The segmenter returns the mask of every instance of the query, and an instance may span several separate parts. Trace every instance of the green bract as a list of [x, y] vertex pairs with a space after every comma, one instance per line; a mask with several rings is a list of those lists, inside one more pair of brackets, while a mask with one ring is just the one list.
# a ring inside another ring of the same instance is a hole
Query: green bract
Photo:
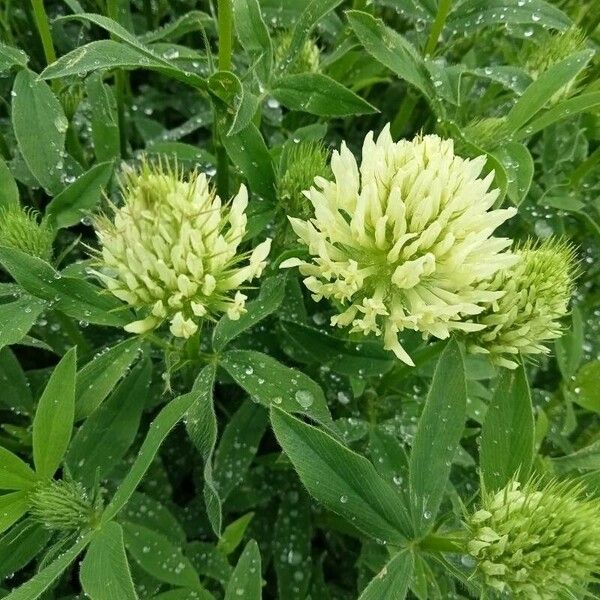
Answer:
[[48, 260], [52, 255], [52, 247], [54, 236], [54, 232], [48, 220], [43, 218], [39, 219], [37, 211], [27, 210], [17, 205], [10, 205], [0, 209], [0, 244], [8, 247], [17, 249], [36, 257]]

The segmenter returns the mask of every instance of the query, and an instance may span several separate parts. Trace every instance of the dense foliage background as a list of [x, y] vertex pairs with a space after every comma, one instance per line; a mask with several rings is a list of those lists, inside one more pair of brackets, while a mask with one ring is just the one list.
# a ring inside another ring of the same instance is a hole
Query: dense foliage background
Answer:
[[[221, 2], [148, 0], [1, 0], [0, 5], [0, 208], [0, 383], [0, 592], [12, 600], [91, 598], [97, 600], [224, 598], [338, 599], [494, 597], [472, 574], [474, 562], [448, 537], [478, 505], [480, 486], [501, 487], [517, 472], [570, 476], [584, 482], [591, 497], [600, 494], [600, 271], [598, 267], [600, 232], [600, 92], [596, 46], [600, 9], [595, 1], [491, 0], [237, 0]], [[564, 335], [547, 355], [511, 371], [493, 366], [485, 357], [466, 355], [456, 341], [425, 341], [415, 334], [402, 339], [417, 366], [404, 366], [374, 338], [357, 337], [327, 326], [336, 307], [312, 300], [295, 271], [278, 270], [280, 261], [299, 252], [284, 215], [307, 210], [301, 194], [316, 174], [327, 175], [326, 152], [344, 141], [357, 154], [367, 131], [379, 132], [388, 122], [395, 140], [424, 132], [454, 138], [457, 153], [468, 157], [486, 154], [504, 205], [518, 206], [518, 213], [501, 232], [517, 240], [566, 236], [576, 247], [580, 273]], [[268, 235], [274, 239], [269, 265], [240, 321], [205, 322], [198, 344], [175, 341], [165, 332], [136, 336], [123, 332], [128, 313], [91, 275], [90, 248], [98, 247], [91, 215], [121, 201], [116, 175], [128, 165], [135, 168], [142, 156], [175, 160], [184, 172], [198, 169], [213, 177], [221, 197], [228, 200], [244, 181], [250, 190], [248, 248]], [[319, 141], [324, 163], [312, 167], [293, 146]], [[39, 212], [20, 230], [7, 214], [18, 205]]]

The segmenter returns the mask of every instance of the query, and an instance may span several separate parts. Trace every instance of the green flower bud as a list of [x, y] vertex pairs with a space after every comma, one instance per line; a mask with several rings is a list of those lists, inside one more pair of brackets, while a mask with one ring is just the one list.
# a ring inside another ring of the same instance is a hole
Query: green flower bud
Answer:
[[523, 600], [557, 600], [561, 598], [583, 597], [586, 587], [600, 568], [600, 499], [586, 499], [583, 487], [570, 481], [542, 483], [538, 480], [532, 480], [523, 486], [513, 480], [500, 492], [483, 494], [481, 509], [466, 518], [469, 531], [468, 552], [476, 560], [476, 569], [486, 586]]
[[[316, 43], [308, 36], [303, 43], [289, 71], [291, 73], [318, 72], [320, 65], [320, 52]], [[275, 63], [280, 66], [285, 58], [293, 37], [292, 30], [279, 33], [275, 38], [273, 42]]]
[[30, 495], [30, 515], [48, 529], [54, 530], [67, 531], [87, 528], [92, 526], [100, 511], [99, 503], [92, 502], [81, 484], [73, 481], [61, 480], [54, 480], [49, 483], [40, 484]]
[[279, 164], [278, 189], [278, 197], [281, 209], [285, 212], [287, 216], [303, 218], [308, 218], [312, 211], [312, 206], [303, 192], [311, 187], [316, 177], [328, 177], [332, 174], [328, 164], [328, 152], [322, 142], [312, 141], [299, 141], [301, 142], [285, 145]]
[[52, 255], [52, 246], [54, 233], [47, 219], [43, 218], [38, 223], [38, 212], [13, 205], [0, 209], [0, 245], [8, 246], [45, 260], [49, 260]]
[[195, 172], [185, 178], [181, 172], [167, 164], [152, 165], [144, 161], [140, 169], [126, 172], [121, 183], [123, 207], [113, 207], [113, 217], [102, 216], [96, 219], [96, 229], [102, 248], [98, 255], [99, 270], [95, 272], [113, 294], [136, 309], [142, 318], [125, 326], [125, 330], [134, 333], [144, 333], [169, 321], [171, 334], [187, 339], [197, 331], [199, 322], [205, 318], [215, 319], [221, 312], [236, 320], [245, 310], [246, 296], [240, 291], [246, 283], [262, 274], [270, 248], [270, 238], [259, 244], [250, 252], [239, 252], [238, 248], [246, 233], [248, 194], [243, 184], [230, 204], [224, 205], [211, 188], [205, 174]]
[[469, 335], [468, 347], [470, 352], [489, 354], [492, 361], [500, 366], [516, 368], [518, 355], [529, 355], [544, 354], [548, 352], [545, 342], [558, 338], [562, 332], [560, 320], [566, 315], [576, 273], [574, 249], [568, 242], [551, 238], [538, 245], [528, 242], [514, 252], [519, 259], [515, 265], [498, 273], [491, 282], [483, 284], [484, 290], [504, 292], [501, 298], [495, 301], [481, 314], [476, 317], [475, 322], [484, 325], [485, 329]]

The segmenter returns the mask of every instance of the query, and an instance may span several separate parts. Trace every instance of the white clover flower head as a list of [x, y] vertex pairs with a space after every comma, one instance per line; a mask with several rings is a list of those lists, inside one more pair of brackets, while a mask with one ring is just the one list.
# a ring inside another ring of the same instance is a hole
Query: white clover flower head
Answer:
[[586, 499], [583, 487], [570, 481], [542, 483], [535, 479], [522, 486], [514, 479], [501, 491], [483, 494], [481, 509], [469, 516], [466, 521], [469, 531], [468, 552], [475, 559], [477, 571], [486, 585], [499, 591], [524, 600], [555, 600], [559, 598], [583, 597], [587, 584], [592, 581], [600, 566], [600, 500]]
[[432, 135], [394, 142], [387, 125], [375, 141], [371, 131], [364, 140], [360, 169], [345, 143], [330, 159], [334, 182], [317, 176], [314, 186], [306, 194], [314, 209], [314, 217], [307, 221], [290, 217], [292, 227], [311, 255], [311, 260], [289, 259], [281, 267], [299, 266], [305, 284], [316, 300], [327, 298], [338, 302], [343, 308], [332, 320], [332, 324], [366, 334], [383, 335], [385, 348], [393, 351], [400, 360], [412, 365], [412, 360], [400, 343], [397, 335], [405, 329], [419, 331], [426, 337], [447, 338], [453, 330], [474, 331], [484, 326], [467, 321], [483, 310], [484, 305], [500, 298], [504, 292], [482, 290], [479, 284], [490, 279], [501, 269], [509, 267], [516, 259], [507, 249], [510, 239], [492, 237], [494, 230], [516, 212], [514, 208], [491, 210], [498, 195], [498, 190], [490, 190], [493, 174], [479, 178], [486, 158], [464, 159], [455, 155], [452, 141]]
[[112, 207], [113, 217], [101, 216], [96, 221], [96, 231], [102, 247], [98, 255], [100, 269], [95, 273], [113, 294], [136, 309], [144, 317], [126, 325], [125, 330], [134, 333], [145, 333], [168, 320], [173, 336], [188, 338], [196, 332], [200, 321], [205, 318], [213, 319], [222, 312], [235, 320], [245, 311], [246, 296], [240, 291], [246, 283], [260, 276], [265, 267], [272, 240], [268, 239], [256, 246], [252, 252], [239, 252], [238, 248], [246, 232], [247, 189], [242, 185], [230, 204], [224, 205], [211, 188], [205, 174], [194, 172], [186, 178], [177, 168], [166, 163], [152, 164], [144, 161], [139, 170], [128, 170], [121, 180], [123, 206]]
[[492, 291], [501, 290], [505, 292], [503, 296], [490, 304], [486, 310], [475, 318], [474, 322], [484, 325], [484, 329], [469, 335], [467, 347], [470, 352], [488, 354], [493, 363], [512, 369], [518, 366], [518, 355], [536, 355], [548, 353], [547, 342], [559, 338], [562, 333], [561, 319], [568, 313], [568, 306], [573, 290], [576, 273], [575, 251], [572, 245], [562, 239], [550, 238], [540, 244], [529, 241], [514, 251], [519, 261], [509, 268], [498, 272], [492, 281], [482, 284], [483, 289]]

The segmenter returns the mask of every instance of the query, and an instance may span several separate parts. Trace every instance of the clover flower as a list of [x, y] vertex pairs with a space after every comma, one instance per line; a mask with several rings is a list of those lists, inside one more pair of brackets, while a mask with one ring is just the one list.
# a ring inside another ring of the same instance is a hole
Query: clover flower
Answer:
[[127, 172], [122, 181], [123, 207], [112, 207], [113, 217], [102, 216], [96, 220], [97, 234], [102, 246], [99, 258], [100, 270], [96, 273], [114, 295], [129, 304], [142, 314], [143, 318], [128, 324], [125, 328], [128, 332], [141, 333], [154, 329], [168, 319], [171, 333], [177, 337], [188, 338], [196, 332], [200, 320], [225, 313], [235, 321], [245, 310], [246, 296], [240, 290], [244, 284], [261, 275], [270, 249], [270, 238], [261, 243], [250, 253], [240, 253], [238, 249], [246, 231], [246, 209], [248, 201], [247, 189], [242, 185], [230, 205], [224, 205], [211, 188], [205, 174], [194, 172], [186, 179], [178, 170], [166, 165], [151, 165], [144, 161], [140, 170]]
[[[294, 59], [289, 72], [295, 74], [309, 72], [318, 72], [320, 67], [320, 52], [318, 47], [312, 38], [307, 37], [304, 41]], [[285, 59], [293, 37], [293, 32], [289, 29], [278, 34], [273, 41], [275, 63], [279, 65]]]
[[481, 509], [466, 519], [469, 530], [468, 552], [476, 561], [476, 568], [486, 586], [525, 600], [556, 600], [560, 598], [583, 597], [586, 585], [594, 579], [594, 575], [600, 568], [600, 499], [586, 500], [582, 486], [567, 481], [542, 484], [535, 479], [522, 486], [514, 480], [497, 493], [484, 493]]
[[48, 220], [44, 218], [38, 222], [38, 214], [35, 210], [24, 209], [17, 205], [10, 205], [0, 210], [0, 244], [8, 247], [17, 249], [44, 260], [49, 260], [52, 255], [52, 245], [54, 237], [54, 232]]
[[518, 261], [515, 265], [497, 273], [493, 280], [482, 285], [484, 289], [489, 291], [504, 290], [504, 295], [492, 303], [487, 310], [473, 320], [486, 328], [468, 336], [469, 352], [488, 354], [494, 363], [509, 368], [516, 368], [518, 355], [532, 355], [549, 353], [545, 343], [561, 336], [562, 330], [560, 319], [566, 315], [576, 273], [574, 247], [562, 240], [550, 238], [539, 245], [529, 241], [515, 251]]
[[311, 255], [307, 261], [296, 258], [284, 261], [282, 267], [299, 266], [306, 286], [317, 301], [324, 298], [336, 301], [341, 310], [332, 319], [332, 326], [351, 326], [351, 331], [384, 336], [384, 346], [409, 365], [413, 362], [398, 340], [398, 333], [406, 329], [418, 331], [425, 337], [447, 338], [453, 330], [475, 331], [484, 327], [466, 319], [483, 311], [484, 305], [500, 298], [503, 291], [481, 289], [480, 283], [490, 279], [500, 270], [510, 266], [517, 260], [506, 250], [511, 240], [492, 237], [494, 230], [515, 213], [515, 209], [491, 210], [499, 191], [489, 189], [494, 175], [478, 178], [486, 161], [484, 157], [468, 160], [455, 155], [452, 141], [431, 135], [394, 143], [387, 125], [375, 142], [371, 132], [365, 137], [360, 168], [345, 144], [332, 155], [331, 166], [335, 181], [317, 177], [314, 185], [306, 194], [314, 209], [314, 218], [307, 221], [291, 217], [292, 227]]

